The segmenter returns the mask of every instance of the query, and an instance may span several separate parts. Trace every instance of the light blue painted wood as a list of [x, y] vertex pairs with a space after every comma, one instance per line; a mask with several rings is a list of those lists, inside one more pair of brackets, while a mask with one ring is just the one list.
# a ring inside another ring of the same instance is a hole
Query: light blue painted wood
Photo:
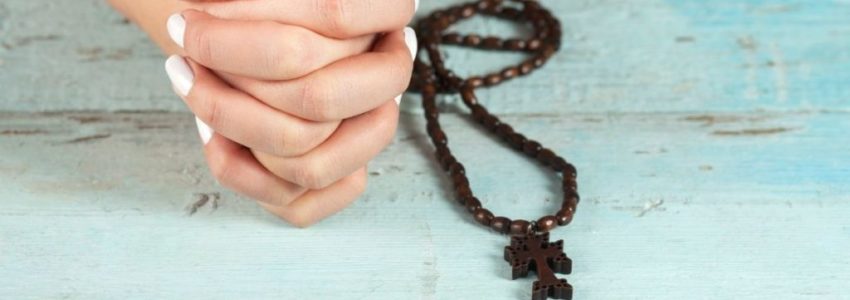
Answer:
[[[496, 90], [482, 92], [482, 99], [496, 111], [532, 113], [543, 111], [560, 112], [684, 111], [689, 112], [704, 110], [738, 112], [756, 110], [790, 110], [849, 109], [846, 99], [850, 94], [843, 84], [850, 80], [850, 2], [839, 0], [806, 1], [728, 0], [700, 1], [696, 0], [564, 1], [546, 0], [545, 4], [553, 9], [565, 26], [564, 51], [546, 68], [525, 80], [514, 81]], [[182, 102], [175, 100], [162, 69], [163, 57], [138, 30], [126, 24], [100, 0], [53, 1], [5, 0], [0, 5], [0, 82], [4, 83], [4, 96], [0, 101], [0, 110], [29, 111], [82, 109], [184, 111]], [[497, 70], [492, 61], [517, 61], [522, 57], [470, 52], [453, 52], [449, 65], [468, 64], [457, 70], [464, 75], [471, 70]], [[461, 28], [497, 35], [515, 33], [515, 28], [496, 22], [473, 21]], [[421, 15], [428, 12], [460, 0], [422, 0]], [[517, 93], [503, 93], [503, 87]]]
[[[568, 253], [577, 263], [569, 279], [577, 288], [576, 299], [850, 299], [850, 220], [850, 120], [848, 78], [849, 3], [845, 1], [739, 1], [641, 0], [629, 1], [546, 1], [564, 21], [569, 44], [542, 72], [481, 94], [483, 99], [521, 131], [566, 155], [580, 167], [583, 198], [574, 224], [553, 234], [566, 240]], [[161, 72], [161, 57], [133, 28], [113, 24], [121, 20], [99, 1], [47, 2], [8, 0], [0, 2], [0, 42], [33, 40], [0, 51], [0, 299], [527, 299], [532, 279], [509, 281], [509, 267], [500, 259], [506, 239], [479, 228], [449, 197], [446, 181], [435, 166], [420, 115], [404, 115], [396, 142], [371, 166], [370, 187], [361, 200], [337, 216], [307, 230], [291, 229], [249, 202], [217, 186], [207, 174], [192, 120], [171, 93]], [[559, 193], [545, 172], [486, 137], [461, 116], [449, 112], [444, 122], [454, 149], [467, 167], [474, 189], [494, 212], [529, 218], [554, 210]], [[188, 216], [184, 209], [198, 199], [196, 193], [221, 193], [220, 207]], [[486, 70], [489, 55], [452, 50], [452, 63], [466, 62]], [[466, 28], [497, 33], [513, 30], [491, 21], [466, 24]], [[423, 12], [455, 1], [423, 1]], [[417, 99], [410, 96], [405, 105], [416, 113]], [[145, 113], [106, 113], [123, 109], [152, 111]], [[103, 138], [68, 143], [79, 137]], [[76, 50], [100, 46], [100, 52]]]

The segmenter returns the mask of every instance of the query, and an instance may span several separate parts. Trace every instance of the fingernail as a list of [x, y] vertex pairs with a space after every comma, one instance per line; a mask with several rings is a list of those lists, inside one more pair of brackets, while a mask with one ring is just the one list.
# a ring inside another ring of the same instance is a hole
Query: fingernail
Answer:
[[204, 122], [198, 118], [197, 117], [195, 118], [199, 133], [199, 135], [204, 145], [207, 145], [211, 139], [214, 133], [214, 131]]
[[176, 55], [172, 55], [167, 60], [165, 64], [165, 68], [168, 76], [174, 86], [183, 97], [187, 97], [192, 88], [194, 80], [194, 75], [192, 70], [189, 66], [184, 58]]
[[413, 12], [417, 12], [419, 7], [419, 0], [414, 0], [414, 5], [415, 11]]
[[403, 32], [404, 32], [404, 34], [405, 42], [410, 51], [411, 56], [415, 61], [416, 54], [418, 50], [418, 45], [417, 36], [415, 30], [410, 27], [406, 27]]
[[182, 48], [184, 47], [184, 38], [186, 27], [186, 22], [184, 17], [179, 13], [170, 16], [167, 21], [167, 29], [170, 36], [173, 41]]

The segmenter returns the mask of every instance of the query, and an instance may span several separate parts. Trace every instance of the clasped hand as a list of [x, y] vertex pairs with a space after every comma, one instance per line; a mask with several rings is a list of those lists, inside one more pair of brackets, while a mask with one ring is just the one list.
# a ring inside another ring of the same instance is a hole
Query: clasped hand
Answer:
[[408, 86], [412, 70], [412, 61], [417, 49], [415, 31], [404, 27], [413, 16], [418, 1], [382, 0], [239, 0], [235, 1], [195, 1], [195, 8], [170, 16], [167, 25], [169, 35], [182, 50], [182, 55], [171, 56], [166, 63], [166, 69], [175, 91], [196, 116], [209, 168], [219, 183], [257, 201], [269, 211], [298, 227], [308, 226], [345, 208], [365, 190], [367, 180], [366, 165], [391, 142], [397, 125], [400, 96]]

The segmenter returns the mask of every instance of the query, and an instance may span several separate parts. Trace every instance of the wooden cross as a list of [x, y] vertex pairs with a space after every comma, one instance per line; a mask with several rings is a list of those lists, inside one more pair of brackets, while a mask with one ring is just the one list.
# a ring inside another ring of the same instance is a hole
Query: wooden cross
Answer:
[[511, 244], [505, 248], [505, 258], [512, 266], [512, 276], [514, 280], [528, 275], [529, 271], [533, 271], [538, 275], [538, 280], [534, 282], [532, 290], [532, 300], [545, 300], [549, 298], [571, 300], [573, 288], [566, 280], [557, 278], [554, 273], [570, 274], [572, 263], [563, 251], [563, 241], [559, 240], [553, 243], [549, 243], [549, 233], [544, 233], [539, 235], [534, 234], [525, 236], [512, 237]]

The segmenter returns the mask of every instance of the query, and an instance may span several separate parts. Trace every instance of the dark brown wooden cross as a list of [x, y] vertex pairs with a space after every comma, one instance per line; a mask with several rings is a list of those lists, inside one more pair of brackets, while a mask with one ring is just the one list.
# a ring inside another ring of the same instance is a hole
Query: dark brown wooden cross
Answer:
[[528, 276], [529, 271], [533, 271], [537, 274], [538, 280], [534, 282], [532, 290], [532, 300], [545, 300], [549, 298], [571, 300], [573, 288], [566, 280], [557, 278], [554, 273], [567, 274], [571, 273], [572, 262], [563, 251], [563, 240], [552, 243], [549, 242], [549, 233], [512, 237], [511, 244], [505, 248], [505, 258], [512, 266], [512, 278], [515, 279]]

